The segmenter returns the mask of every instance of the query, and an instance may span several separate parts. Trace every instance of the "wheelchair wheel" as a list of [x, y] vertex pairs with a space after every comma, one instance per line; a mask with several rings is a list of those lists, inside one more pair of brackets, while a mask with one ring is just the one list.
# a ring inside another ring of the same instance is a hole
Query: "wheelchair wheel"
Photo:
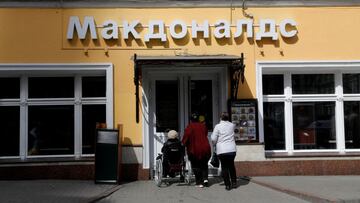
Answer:
[[163, 175], [162, 161], [161, 159], [157, 159], [156, 161], [155, 174], [154, 178], [156, 185], [160, 187], [162, 183], [162, 173]]

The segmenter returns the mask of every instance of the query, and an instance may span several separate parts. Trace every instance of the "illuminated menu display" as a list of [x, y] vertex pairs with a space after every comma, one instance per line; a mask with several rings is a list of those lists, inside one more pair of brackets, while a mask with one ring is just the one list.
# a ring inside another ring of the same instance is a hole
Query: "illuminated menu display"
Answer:
[[257, 104], [256, 100], [234, 100], [236, 101], [231, 101], [230, 110], [231, 116], [231, 120], [236, 126], [234, 131], [235, 133], [235, 140], [238, 141], [254, 141], [258, 140], [257, 109]]

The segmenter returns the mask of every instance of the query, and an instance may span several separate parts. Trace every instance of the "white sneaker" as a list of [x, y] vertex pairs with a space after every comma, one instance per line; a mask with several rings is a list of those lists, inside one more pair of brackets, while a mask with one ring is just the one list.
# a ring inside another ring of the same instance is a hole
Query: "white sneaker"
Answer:
[[195, 187], [201, 188], [205, 187], [201, 184], [199, 185], [195, 185]]

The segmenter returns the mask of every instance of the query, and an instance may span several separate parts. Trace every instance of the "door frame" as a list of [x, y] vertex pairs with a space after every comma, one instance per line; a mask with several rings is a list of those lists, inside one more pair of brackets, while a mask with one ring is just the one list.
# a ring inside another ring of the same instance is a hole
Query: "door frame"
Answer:
[[[210, 73], [216, 75], [218, 84], [217, 86], [218, 92], [217, 91], [218, 100], [214, 101], [218, 103], [219, 109], [218, 113], [227, 110], [228, 88], [229, 81], [228, 80], [228, 70], [226, 65], [220, 65], [214, 66], [184, 66], [176, 65], [161, 67], [152, 65], [144, 66], [142, 68], [142, 104], [143, 136], [143, 168], [147, 169], [151, 168], [151, 164], [153, 159], [153, 138], [150, 133], [154, 128], [154, 120], [152, 114], [155, 112], [150, 108], [155, 105], [153, 104], [154, 100], [152, 97], [153, 93], [152, 91], [151, 82], [156, 78], [169, 77], [169, 74], [175, 77], [178, 75], [188, 75], [190, 76], [196, 74], [208, 74]], [[219, 119], [217, 115], [213, 115], [213, 124], [217, 123]]]

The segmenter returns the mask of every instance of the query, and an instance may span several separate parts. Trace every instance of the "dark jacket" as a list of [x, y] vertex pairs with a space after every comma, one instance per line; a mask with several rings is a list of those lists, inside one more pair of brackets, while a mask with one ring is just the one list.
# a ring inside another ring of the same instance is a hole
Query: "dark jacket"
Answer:
[[168, 139], [164, 144], [161, 150], [165, 159], [169, 161], [171, 163], [177, 163], [183, 159], [184, 155], [184, 148], [182, 144], [179, 139], [175, 138], [176, 139]]

